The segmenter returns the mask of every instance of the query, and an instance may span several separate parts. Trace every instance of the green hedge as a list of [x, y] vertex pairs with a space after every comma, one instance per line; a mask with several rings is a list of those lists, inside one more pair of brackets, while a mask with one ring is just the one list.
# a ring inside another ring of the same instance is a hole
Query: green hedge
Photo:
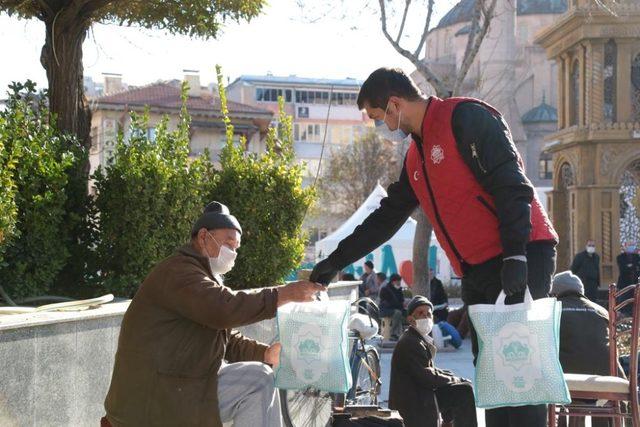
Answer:
[[210, 184], [207, 200], [217, 200], [227, 205], [233, 215], [237, 217], [243, 228], [242, 243], [234, 269], [226, 277], [226, 283], [236, 289], [254, 288], [279, 282], [299, 264], [303, 257], [305, 242], [301, 227], [304, 216], [315, 195], [312, 189], [302, 187], [304, 167], [296, 163], [293, 150], [292, 119], [283, 112], [283, 102], [280, 98], [280, 110], [277, 127], [270, 128], [266, 139], [267, 151], [258, 154], [246, 152], [244, 139], [239, 145], [233, 142], [233, 127], [228, 115], [222, 74], [218, 66], [218, 86], [227, 133], [227, 141], [220, 158], [221, 168], [216, 180]]
[[201, 157], [193, 161], [189, 160], [189, 131], [190, 119], [185, 107], [186, 87], [183, 87], [183, 108], [178, 129], [174, 131], [168, 131], [168, 118], [164, 117], [156, 129], [155, 140], [151, 141], [147, 136], [148, 117], [133, 115], [128, 140], [120, 133], [112, 163], [104, 169], [100, 167], [94, 176], [97, 193], [96, 206], [99, 213], [97, 247], [98, 278], [105, 290], [121, 296], [132, 296], [143, 279], [157, 262], [168, 256], [180, 245], [188, 241], [192, 223], [200, 214], [203, 206], [204, 182], [211, 179], [212, 169], [207, 159]]
[[[16, 298], [47, 293], [58, 274], [68, 260], [69, 253], [65, 244], [64, 215], [67, 198], [65, 190], [68, 180], [68, 171], [74, 167], [76, 158], [67, 148], [72, 144], [71, 138], [60, 136], [49, 122], [49, 113], [45, 104], [46, 96], [37, 94], [33, 82], [10, 85], [10, 95], [6, 110], [0, 113], [0, 142], [3, 146], [3, 159], [10, 159], [13, 163], [13, 180], [15, 184], [16, 236], [5, 246], [4, 261], [0, 268], [0, 282], [11, 297]], [[3, 213], [2, 224], [12, 220]], [[5, 171], [3, 179], [9, 179]]]

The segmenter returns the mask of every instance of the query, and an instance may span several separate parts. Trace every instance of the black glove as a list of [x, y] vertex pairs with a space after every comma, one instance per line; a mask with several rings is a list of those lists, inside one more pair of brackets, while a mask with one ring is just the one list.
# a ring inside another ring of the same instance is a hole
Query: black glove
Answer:
[[506, 295], [508, 296], [524, 292], [527, 282], [527, 262], [515, 259], [508, 259], [503, 261], [503, 264], [501, 272], [502, 287]]
[[336, 276], [339, 271], [330, 263], [328, 259], [325, 259], [316, 264], [313, 269], [309, 279], [310, 281], [322, 284], [326, 286], [330, 283], [332, 279]]

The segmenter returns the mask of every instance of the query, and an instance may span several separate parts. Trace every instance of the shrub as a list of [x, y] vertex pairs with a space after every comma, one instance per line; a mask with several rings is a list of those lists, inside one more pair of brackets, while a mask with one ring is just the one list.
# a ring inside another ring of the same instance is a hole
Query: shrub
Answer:
[[13, 179], [13, 174], [15, 169], [16, 161], [11, 152], [6, 150], [2, 141], [7, 138], [1, 133], [5, 130], [4, 117], [0, 116], [0, 266], [3, 262], [3, 255], [6, 245], [11, 241], [16, 229], [15, 225], [16, 221], [17, 211], [15, 200], [15, 183]]
[[314, 197], [314, 190], [302, 187], [304, 170], [302, 165], [296, 163], [293, 150], [292, 119], [283, 112], [283, 100], [280, 98], [280, 110], [277, 126], [269, 129], [266, 139], [267, 150], [263, 153], [247, 153], [244, 139], [239, 145], [233, 142], [233, 129], [226, 106], [226, 98], [221, 71], [217, 66], [219, 91], [226, 130], [227, 140], [220, 157], [221, 168], [215, 181], [211, 182], [206, 201], [217, 200], [227, 205], [233, 215], [237, 217], [243, 228], [242, 244], [233, 270], [226, 277], [227, 284], [236, 289], [254, 288], [279, 282], [299, 264], [303, 257], [305, 240], [301, 228], [305, 214]]
[[[68, 182], [68, 170], [74, 166], [75, 159], [73, 153], [67, 149], [74, 143], [72, 137], [60, 136], [49, 120], [50, 115], [45, 103], [46, 94], [37, 95], [33, 81], [22, 84], [11, 84], [7, 109], [0, 113], [0, 142], [3, 146], [3, 164], [12, 163], [15, 192], [16, 236], [5, 246], [4, 261], [0, 268], [0, 282], [11, 297], [17, 298], [44, 294], [48, 291], [56, 276], [68, 259], [69, 253], [65, 244], [65, 233], [63, 225], [67, 198], [65, 188]], [[2, 179], [8, 179], [7, 170], [3, 169]]]
[[115, 154], [111, 164], [105, 168], [99, 168], [94, 177], [97, 190], [96, 206], [99, 213], [98, 226], [97, 261], [101, 280], [105, 289], [120, 296], [132, 296], [139, 285], [155, 263], [168, 256], [179, 246], [187, 242], [193, 222], [201, 213], [203, 206], [203, 181], [211, 179], [212, 167], [204, 156], [192, 161], [189, 157], [189, 133], [190, 119], [186, 109], [187, 88], [183, 85], [183, 105], [178, 128], [174, 131], [168, 131], [168, 117], [164, 117], [156, 128], [156, 135], [153, 141], [147, 137], [148, 115], [133, 115], [129, 138], [126, 142], [122, 133], [118, 137]]

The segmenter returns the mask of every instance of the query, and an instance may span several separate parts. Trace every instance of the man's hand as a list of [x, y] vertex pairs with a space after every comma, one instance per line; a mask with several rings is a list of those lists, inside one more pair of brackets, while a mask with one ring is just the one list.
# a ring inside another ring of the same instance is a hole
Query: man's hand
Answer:
[[281, 349], [281, 345], [278, 341], [270, 346], [265, 350], [264, 357], [264, 363], [271, 365], [274, 369], [278, 366], [279, 362], [280, 355]]
[[277, 288], [278, 294], [278, 307], [289, 302], [306, 302], [313, 301], [316, 293], [325, 289], [322, 285], [308, 281], [301, 281], [293, 282], [281, 287]]
[[310, 276], [310, 280], [314, 282], [320, 283], [326, 286], [330, 283], [333, 278], [338, 274], [339, 270], [334, 267], [329, 261], [328, 259], [325, 259], [316, 264]]
[[527, 282], [527, 263], [528, 262], [516, 259], [504, 259], [501, 273], [502, 287], [506, 295], [512, 295], [520, 293], [525, 290]]

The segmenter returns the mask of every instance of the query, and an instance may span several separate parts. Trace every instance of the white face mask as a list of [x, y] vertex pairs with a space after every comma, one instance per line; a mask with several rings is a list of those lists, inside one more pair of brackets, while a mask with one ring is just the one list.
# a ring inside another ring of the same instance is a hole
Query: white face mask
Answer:
[[401, 283], [394, 283], [393, 285], [396, 289], [400, 289], [401, 287]]
[[433, 320], [434, 319], [431, 318], [427, 319], [416, 319], [416, 328], [422, 335], [427, 336], [431, 331], [433, 327]]
[[402, 111], [398, 110], [398, 122], [397, 126], [395, 130], [391, 130], [385, 122], [389, 105], [388, 103], [383, 117], [382, 124], [376, 126], [376, 133], [383, 139], [396, 142], [400, 142], [404, 140], [407, 136], [400, 128], [401, 118]]
[[[213, 257], [209, 256], [209, 262], [212, 273], [217, 274], [225, 274], [233, 268], [237, 254], [236, 252], [227, 246], [219, 244], [215, 238], [208, 232], [207, 233], [218, 245], [220, 249], [218, 257]], [[207, 253], [208, 256], [208, 250]]]
[[586, 249], [587, 252], [591, 254], [595, 253], [595, 246], [587, 246]]

